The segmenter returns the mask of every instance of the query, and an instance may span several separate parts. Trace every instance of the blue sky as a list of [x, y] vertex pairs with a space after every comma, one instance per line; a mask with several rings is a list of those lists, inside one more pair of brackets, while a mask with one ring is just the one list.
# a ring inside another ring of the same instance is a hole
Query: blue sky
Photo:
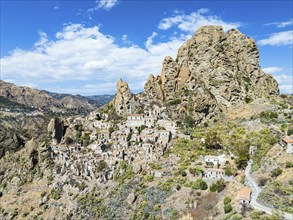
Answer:
[[260, 64], [266, 73], [272, 73], [279, 82], [281, 93], [292, 93], [292, 67], [293, 29], [292, 1], [179, 1], [133, 1], [113, 0], [79, 1], [1, 1], [1, 79], [21, 85], [57, 92], [87, 95], [106, 94], [114, 94], [116, 81], [121, 77], [128, 82], [133, 92], [140, 92], [149, 74], [159, 75], [163, 58], [169, 55], [175, 58], [178, 49], [200, 26], [209, 24], [222, 25], [226, 31], [232, 28], [237, 28], [243, 33], [254, 38], [258, 45], [260, 53]]

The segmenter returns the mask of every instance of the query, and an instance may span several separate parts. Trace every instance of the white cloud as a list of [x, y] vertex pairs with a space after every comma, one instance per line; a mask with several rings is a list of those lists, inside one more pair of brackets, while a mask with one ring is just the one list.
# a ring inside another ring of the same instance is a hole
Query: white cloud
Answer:
[[126, 34], [122, 35], [122, 39], [121, 37], [122, 41], [126, 41], [127, 39], [127, 35]]
[[91, 13], [100, 9], [104, 9], [104, 10], [108, 11], [114, 7], [119, 3], [118, 0], [97, 0], [96, 2], [96, 6], [93, 8], [88, 9], [88, 12]]
[[287, 84], [289, 85], [280, 85], [279, 87], [282, 95], [283, 94], [293, 94], [293, 88], [292, 84]]
[[[137, 92], [141, 91], [146, 80], [149, 74], [160, 74], [164, 57], [169, 56], [176, 57], [178, 48], [188, 39], [199, 26], [209, 24], [224, 24], [224, 29], [237, 27], [241, 24], [235, 23], [227, 23], [215, 16], [208, 16], [202, 15], [209, 11], [206, 9], [202, 9], [189, 15], [185, 15], [180, 12], [175, 16], [182, 16], [172, 19], [169, 27], [167, 26], [169, 20], [162, 20], [160, 24], [167, 29], [175, 24], [178, 28], [176, 36], [166, 37], [161, 43], [162, 29], [152, 33], [146, 40], [144, 47], [139, 47], [128, 40], [127, 34], [122, 35], [118, 40], [123, 42], [122, 46], [117, 44], [113, 36], [106, 35], [101, 32], [99, 26], [86, 27], [81, 24], [66, 24], [63, 29], [55, 34], [56, 39], [52, 40], [43, 32], [39, 32], [40, 38], [34, 45], [33, 50], [26, 50], [16, 49], [8, 56], [1, 58], [1, 70], [3, 80], [8, 80], [17, 84], [30, 84], [38, 88], [57, 92], [92, 95], [95, 94], [114, 93], [116, 89], [116, 83], [119, 78], [122, 78], [128, 82], [132, 91]], [[194, 26], [189, 27], [188, 24], [192, 22], [195, 17], [197, 18]], [[73, 85], [68, 81], [74, 81], [78, 86]], [[174, 22], [179, 19], [178, 23]]]
[[293, 73], [291, 73], [291, 75], [284, 74], [278, 75], [274, 75], [275, 79], [278, 81], [280, 90], [281, 92], [281, 93], [285, 94], [283, 93], [289, 94], [293, 94]]
[[263, 68], [263, 70], [264, 72], [272, 74], [278, 72], [282, 71], [283, 69], [279, 67], [265, 67], [267, 68]]
[[[99, 27], [95, 26], [91, 27], [85, 27], [80, 24], [70, 24], [64, 27], [62, 31], [57, 32], [55, 41], [48, 39], [46, 33], [40, 32], [40, 38], [34, 45], [33, 50], [23, 50], [19, 49], [12, 51], [10, 55], [5, 57], [1, 58], [1, 72], [3, 80], [8, 80], [17, 84], [49, 85], [62, 84], [65, 86], [57, 87], [50, 86], [50, 88], [66, 92], [68, 88], [72, 92], [77, 91], [82, 94], [89, 94], [90, 91], [93, 94], [100, 94], [106, 91], [105, 88], [100, 86], [102, 83], [110, 83], [115, 84], [117, 80], [121, 77], [129, 82], [131, 89], [138, 91], [138, 88], [143, 89], [142, 81], [143, 83], [149, 74], [160, 74], [161, 70], [161, 63], [165, 56], [170, 55], [176, 55], [178, 48], [183, 41], [179, 40], [175, 40], [168, 42], [155, 44], [151, 42], [148, 43], [148, 48], [141, 48], [135, 45], [120, 46], [115, 43], [115, 39], [111, 36], [105, 35], [99, 31]], [[70, 80], [81, 81], [81, 85], [90, 80], [93, 84], [99, 85], [94, 88], [81, 87], [75, 90], [67, 83]], [[115, 86], [111, 86], [107, 91], [112, 93], [116, 90]]]
[[175, 16], [162, 19], [158, 27], [158, 28], [162, 30], [166, 30], [172, 27], [173, 26], [177, 27], [179, 30], [192, 34], [200, 27], [206, 25], [221, 25], [225, 31], [229, 30], [230, 29], [237, 28], [241, 26], [241, 23], [237, 22], [231, 23], [223, 21], [220, 17], [213, 15], [208, 15], [206, 14], [210, 11], [208, 9], [202, 8], [204, 9], [200, 9], [196, 12], [193, 12], [189, 14], [183, 14], [179, 12], [177, 12]]
[[293, 19], [288, 20], [290, 21], [280, 22], [276, 22], [265, 24], [266, 26], [273, 25], [277, 26], [279, 28], [283, 28], [288, 26], [292, 26], [293, 24]]
[[109, 10], [118, 4], [118, 0], [97, 0], [96, 3], [97, 3], [97, 7], [100, 8], [107, 10]]
[[268, 38], [260, 40], [257, 42], [261, 45], [282, 46], [284, 46], [291, 45], [292, 47], [293, 41], [293, 30], [289, 30], [291, 31], [287, 31], [275, 33], [271, 34]]
[[60, 7], [56, 5], [55, 7], [54, 5], [54, 10], [56, 10], [60, 9]]

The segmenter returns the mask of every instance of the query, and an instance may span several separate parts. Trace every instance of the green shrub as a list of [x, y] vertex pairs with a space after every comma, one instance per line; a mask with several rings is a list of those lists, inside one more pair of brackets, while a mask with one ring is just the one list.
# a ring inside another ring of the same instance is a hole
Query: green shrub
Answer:
[[278, 167], [278, 168], [273, 169], [271, 173], [272, 178], [273, 177], [276, 177], [282, 174], [282, 172], [283, 172], [281, 168]]
[[151, 182], [154, 180], [154, 175], [148, 175], [145, 177], [146, 181]]
[[289, 127], [287, 133], [288, 136], [291, 136], [293, 133], [293, 127]]
[[208, 187], [207, 183], [202, 179], [198, 179], [191, 184], [191, 188], [195, 189], [195, 190], [199, 189], [204, 190], [206, 190]]
[[183, 122], [185, 126], [189, 128], [193, 128], [195, 125], [195, 121], [192, 116], [188, 115], [184, 118]]
[[220, 192], [224, 190], [225, 186], [224, 180], [222, 179], [218, 180], [216, 181], [218, 182], [213, 183], [210, 187], [210, 191], [213, 192]]
[[123, 162], [120, 162], [118, 170], [116, 170], [116, 172], [114, 176], [114, 180], [118, 182], [120, 185], [124, 183], [126, 181], [132, 179], [133, 175], [133, 169], [131, 165], [129, 165], [122, 161]]
[[213, 183], [210, 187], [210, 191], [212, 192], [216, 192], [218, 189], [218, 185], [215, 183]]
[[54, 187], [51, 191], [50, 195], [52, 199], [53, 198], [55, 200], [59, 200], [61, 198], [62, 190], [60, 189], [56, 190]]
[[224, 205], [226, 205], [230, 203], [231, 202], [231, 198], [229, 197], [225, 197], [224, 200]]
[[228, 167], [224, 169], [225, 171], [225, 175], [228, 176], [232, 176], [233, 174], [233, 173], [230, 167]]
[[245, 101], [247, 104], [253, 102], [253, 99], [251, 97], [247, 97], [246, 96]]
[[148, 164], [152, 169], [157, 170], [159, 170], [163, 168], [159, 165], [154, 163], [150, 163]]
[[141, 125], [140, 127], [140, 131], [145, 130], [143, 129], [149, 128], [145, 125]]
[[291, 162], [287, 161], [286, 164], [286, 168], [292, 168], [293, 166], [293, 162]]
[[171, 183], [167, 181], [165, 182], [164, 182], [160, 184], [160, 188], [165, 191], [170, 191], [172, 188], [172, 183]]
[[224, 206], [224, 212], [227, 213], [231, 212], [233, 208], [232, 208], [231, 204], [228, 204]]
[[181, 99], [175, 99], [171, 101], [167, 104], [170, 105], [177, 105], [181, 103]]

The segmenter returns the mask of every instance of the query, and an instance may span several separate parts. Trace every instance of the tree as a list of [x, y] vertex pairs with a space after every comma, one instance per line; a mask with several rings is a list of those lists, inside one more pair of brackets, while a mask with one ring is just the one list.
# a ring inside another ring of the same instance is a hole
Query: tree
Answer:
[[219, 144], [221, 141], [217, 130], [213, 128], [209, 130], [206, 137], [205, 142], [206, 147], [210, 149], [217, 149], [221, 148], [220, 144]]
[[237, 168], [240, 169], [245, 169], [246, 165], [247, 166], [249, 158], [248, 155], [241, 155], [236, 161]]

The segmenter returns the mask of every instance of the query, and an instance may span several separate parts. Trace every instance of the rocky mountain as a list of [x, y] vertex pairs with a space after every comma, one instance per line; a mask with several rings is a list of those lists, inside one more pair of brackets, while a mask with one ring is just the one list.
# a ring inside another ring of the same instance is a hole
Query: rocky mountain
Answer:
[[52, 93], [31, 88], [27, 87], [18, 86], [11, 83], [5, 82], [1, 80], [0, 83], [0, 96], [6, 104], [8, 101], [30, 107], [41, 108], [45, 110], [49, 110], [57, 112], [85, 113], [91, 111], [107, 102], [113, 96], [104, 96], [97, 98], [93, 97], [89, 98], [78, 95], [77, 96], [66, 94], [62, 94]]
[[114, 97], [114, 95], [110, 95], [104, 94], [106, 95], [101, 95], [85, 96], [68, 94], [60, 93], [55, 93], [44, 90], [41, 90], [56, 99], [60, 100], [66, 97], [71, 97], [78, 100], [89, 103], [97, 107], [99, 107], [111, 101]]
[[47, 109], [56, 110], [57, 111], [62, 109], [63, 108], [62, 103], [58, 102], [57, 100], [45, 93], [39, 90], [34, 89], [27, 87], [18, 86], [14, 84], [6, 82], [1, 80], [0, 83], [0, 96], [15, 102], [29, 106], [33, 106], [39, 108], [43, 108]]
[[[0, 111], [0, 219], [45, 219], [116, 219], [144, 220], [240, 219], [292, 219], [293, 167], [292, 147], [293, 135], [293, 97], [289, 95], [276, 95], [279, 93], [276, 82], [271, 76], [264, 73], [259, 66], [257, 49], [254, 41], [235, 30], [224, 33], [221, 27], [207, 26], [199, 29], [192, 38], [181, 47], [175, 60], [170, 57], [164, 58], [161, 76], [149, 76], [142, 93], [132, 94], [127, 83], [121, 79], [117, 82], [117, 93], [112, 102], [85, 115], [65, 114], [53, 114], [49, 111], [21, 111], [10, 111], [9, 108], [22, 108], [32, 105], [50, 109], [49, 104], [56, 109], [78, 111], [77, 106], [88, 108], [84, 97], [44, 92], [1, 82]], [[130, 113], [138, 113], [129, 117], [120, 117]]]
[[[166, 57], [163, 62], [162, 70], [160, 76], [149, 76], [145, 85], [143, 94], [138, 95], [136, 100], [140, 100], [140, 104], [160, 103], [169, 106], [175, 118], [184, 113], [190, 114], [199, 120], [206, 116], [210, 116], [221, 111], [225, 111], [230, 108], [252, 102], [257, 99], [262, 98], [266, 99], [279, 93], [278, 85], [275, 79], [271, 75], [264, 73], [259, 64], [259, 54], [257, 46], [253, 39], [244, 35], [240, 31], [233, 29], [225, 33], [221, 26], [203, 26], [196, 31], [192, 38], [187, 41], [179, 48], [177, 56], [175, 60], [170, 57]], [[126, 113], [126, 111], [121, 111], [122, 102], [127, 103], [130, 99], [134, 99], [127, 89], [124, 96], [117, 89], [117, 94], [114, 102], [117, 112], [122, 113]], [[122, 83], [118, 82], [117, 86]], [[129, 87], [125, 84], [125, 88]]]

